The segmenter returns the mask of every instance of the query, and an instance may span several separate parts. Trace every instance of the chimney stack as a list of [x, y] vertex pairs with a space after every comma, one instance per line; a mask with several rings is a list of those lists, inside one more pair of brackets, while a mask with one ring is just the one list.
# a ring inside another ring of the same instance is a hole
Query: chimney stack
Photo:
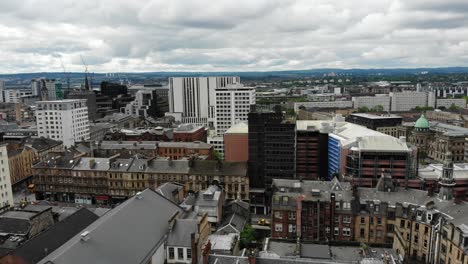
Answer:
[[249, 264], [256, 264], [256, 250], [254, 249], [250, 249], [248, 254], [248, 258]]
[[208, 264], [208, 261], [209, 255], [211, 251], [211, 243], [209, 239], [202, 250], [203, 264]]

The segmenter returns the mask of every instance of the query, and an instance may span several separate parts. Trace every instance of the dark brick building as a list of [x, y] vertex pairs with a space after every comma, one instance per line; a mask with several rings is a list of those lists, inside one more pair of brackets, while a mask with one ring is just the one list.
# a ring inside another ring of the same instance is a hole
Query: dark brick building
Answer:
[[281, 112], [254, 112], [249, 113], [248, 117], [249, 141], [249, 175], [252, 180], [251, 183], [253, 187], [264, 188], [271, 184], [272, 179], [279, 178], [293, 179], [295, 175], [295, 122], [290, 122], [285, 120]]

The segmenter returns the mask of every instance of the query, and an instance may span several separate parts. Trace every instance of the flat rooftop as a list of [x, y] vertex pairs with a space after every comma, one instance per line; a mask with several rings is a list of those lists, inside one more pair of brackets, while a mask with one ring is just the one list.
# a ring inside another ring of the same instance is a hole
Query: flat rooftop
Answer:
[[356, 116], [365, 118], [370, 119], [400, 119], [403, 117], [394, 114], [376, 115], [365, 113], [354, 113], [350, 115], [352, 116]]

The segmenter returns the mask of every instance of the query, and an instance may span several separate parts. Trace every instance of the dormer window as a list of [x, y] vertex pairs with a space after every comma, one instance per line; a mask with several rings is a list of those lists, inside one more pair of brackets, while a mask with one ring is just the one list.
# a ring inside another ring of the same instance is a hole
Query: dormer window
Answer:
[[433, 216], [432, 213], [428, 213], [427, 216], [427, 221], [430, 221], [428, 222], [432, 221]]

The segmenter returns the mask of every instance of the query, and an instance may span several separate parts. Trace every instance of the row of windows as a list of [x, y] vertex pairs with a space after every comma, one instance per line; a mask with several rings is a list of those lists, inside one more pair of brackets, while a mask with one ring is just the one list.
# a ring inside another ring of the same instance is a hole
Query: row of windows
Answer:
[[180, 260], [187, 260], [192, 258], [192, 252], [190, 248], [185, 248], [185, 258], [184, 255], [184, 248], [179, 248], [169, 247], [168, 250], [168, 259], [175, 259], [176, 255], [175, 254], [177, 248], [177, 259]]

